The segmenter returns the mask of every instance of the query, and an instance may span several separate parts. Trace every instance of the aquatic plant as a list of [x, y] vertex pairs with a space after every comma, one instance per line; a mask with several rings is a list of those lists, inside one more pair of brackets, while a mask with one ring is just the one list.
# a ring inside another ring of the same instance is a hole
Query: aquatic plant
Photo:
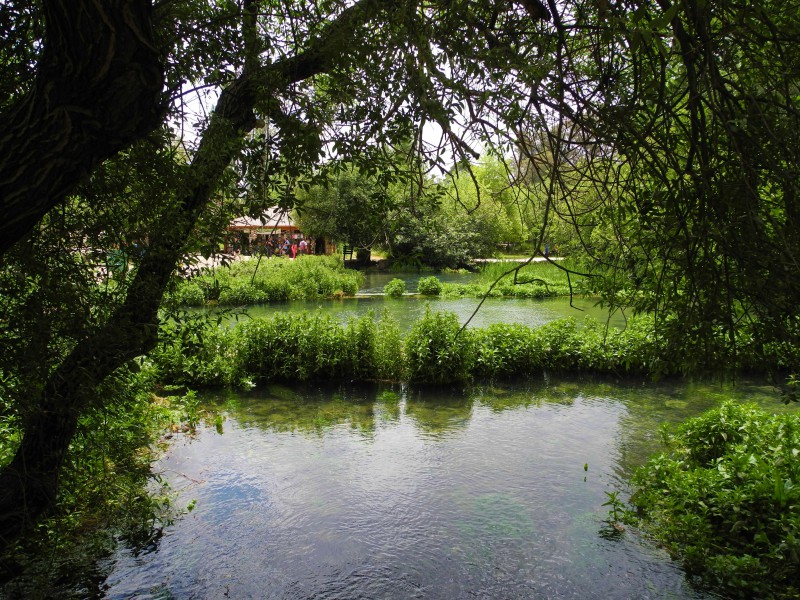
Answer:
[[421, 277], [417, 285], [417, 291], [419, 294], [436, 296], [440, 294], [442, 290], [442, 282], [435, 276]]
[[567, 269], [573, 269], [576, 265], [571, 261], [562, 261], [557, 265], [547, 262], [532, 262], [528, 264], [513, 262], [494, 262], [482, 264], [477, 276], [477, 282], [469, 284], [442, 283], [441, 295], [445, 297], [481, 297], [487, 295], [491, 297], [540, 298], [563, 296], [571, 294], [582, 294], [587, 292], [586, 278], [574, 274], [568, 279]]
[[405, 355], [409, 380], [416, 382], [440, 384], [464, 380], [470, 376], [475, 359], [475, 349], [472, 332], [468, 330], [460, 331], [461, 327], [455, 315], [451, 313], [433, 313], [428, 306], [422, 319], [415, 324], [405, 340]]
[[[684, 373], [685, 362], [668, 352], [654, 331], [652, 317], [642, 315], [629, 319], [625, 329], [609, 328], [589, 317], [579, 324], [574, 318], [556, 320], [537, 328], [514, 324], [495, 324], [483, 329], [462, 329], [454, 314], [434, 313], [429, 310], [404, 338], [396, 322], [385, 313], [379, 320], [372, 313], [343, 325], [332, 317], [314, 313], [279, 315], [270, 319], [242, 323], [231, 329], [215, 325], [216, 318], [203, 325], [201, 315], [190, 315], [164, 324], [159, 346], [150, 354], [165, 381], [195, 386], [248, 384], [252, 381], [330, 379], [411, 381], [421, 383], [446, 383], [473, 378], [523, 377], [543, 372], [580, 372], [601, 374], [659, 376]], [[752, 369], [746, 351], [730, 358], [729, 369]]]
[[406, 285], [404, 280], [396, 278], [392, 278], [384, 287], [384, 292], [387, 296], [394, 297], [400, 297], [406, 293]]
[[650, 532], [674, 555], [681, 559], [687, 570], [726, 597], [747, 598], [757, 597], [796, 598], [800, 592], [800, 415], [770, 415], [753, 405], [741, 405], [726, 400], [719, 408], [687, 421], [667, 438], [669, 451], [653, 458], [635, 473], [633, 480], [636, 491], [630, 501], [637, 512], [629, 514], [629, 519]]
[[225, 267], [219, 267], [178, 283], [168, 297], [168, 304], [180, 306], [198, 306], [212, 304], [227, 306], [239, 306], [278, 301], [327, 298], [355, 294], [363, 282], [363, 274], [346, 268], [339, 256], [300, 256], [296, 259], [273, 258], [258, 260], [254, 258], [236, 261]]

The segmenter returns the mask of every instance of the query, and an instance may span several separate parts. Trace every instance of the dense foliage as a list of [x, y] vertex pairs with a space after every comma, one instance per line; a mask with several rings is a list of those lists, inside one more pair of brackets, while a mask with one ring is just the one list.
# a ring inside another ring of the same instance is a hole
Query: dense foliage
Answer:
[[407, 291], [405, 281], [401, 279], [397, 278], [392, 278], [384, 287], [384, 292], [387, 296], [392, 297], [400, 297], [404, 295]]
[[[240, 323], [232, 327], [222, 327], [214, 320], [201, 325], [202, 317], [196, 314], [188, 325], [178, 319], [165, 325], [161, 343], [151, 355], [166, 382], [196, 386], [233, 385], [260, 380], [358, 379], [363, 380], [408, 380], [420, 383], [446, 383], [474, 378], [521, 377], [548, 371], [661, 376], [682, 374], [693, 358], [667, 352], [663, 340], [652, 334], [653, 317], [641, 316], [629, 319], [625, 330], [610, 328], [589, 318], [580, 323], [573, 318], [552, 321], [537, 329], [517, 324], [495, 324], [483, 329], [461, 328], [453, 314], [428, 311], [403, 338], [396, 323], [384, 314], [377, 321], [372, 314], [342, 325], [332, 317], [308, 313]], [[747, 352], [725, 357], [731, 372], [763, 369], [762, 357]], [[742, 330], [737, 344], [744, 349], [752, 340], [752, 336]], [[771, 363], [778, 366], [787, 358], [782, 354], [772, 354]]]
[[[658, 356], [643, 354], [667, 372], [754, 366], [798, 371], [800, 272], [800, 213], [798, 209], [800, 138], [800, 12], [792, 2], [736, 0], [620, 1], [467, 0], [456, 2], [404, 0], [230, 1], [54, 0], [40, 3], [6, 0], [0, 26], [0, 229], [0, 387], [2, 420], [20, 426], [23, 438], [0, 469], [0, 547], [30, 527], [57, 499], [59, 476], [83, 415], [124, 402], [102, 386], [157, 346], [163, 297], [188, 254], [216, 252], [231, 218], [295, 204], [298, 190], [318, 184], [319, 164], [341, 162], [404, 191], [389, 213], [391, 252], [420, 263], [458, 265], [488, 240], [525, 240], [536, 253], [554, 239], [584, 253], [593, 263], [591, 288], [615, 306], [630, 306], [653, 316], [648, 336]], [[476, 165], [481, 147], [503, 162], [500, 178], [492, 164]], [[353, 189], [354, 209], [384, 198]], [[433, 178], [447, 190], [428, 195], [426, 183]]]
[[520, 325], [498, 324], [482, 330], [462, 329], [453, 314], [429, 312], [403, 338], [397, 324], [384, 315], [380, 320], [368, 315], [343, 325], [330, 317], [308, 313], [242, 323], [228, 329], [212, 323], [204, 329], [193, 327], [189, 336], [177, 321], [166, 325], [163, 341], [151, 356], [165, 381], [194, 386], [221, 385], [240, 385], [249, 381], [330, 379], [337, 380], [408, 380], [420, 383], [440, 384], [466, 380], [470, 378], [523, 377], [544, 371], [570, 371], [641, 374], [678, 371], [679, 363], [664, 364], [658, 357], [660, 350], [648, 334], [649, 319], [635, 320], [625, 331], [607, 330], [603, 325], [588, 319], [581, 326], [573, 319], [557, 321], [535, 329]]
[[500, 297], [539, 298], [585, 294], [591, 288], [585, 276], [576, 273], [576, 264], [570, 261], [565, 263], [532, 262], [526, 263], [495, 262], [482, 265], [476, 283], [465, 284], [445, 283], [441, 284], [441, 295], [445, 297]]
[[287, 300], [310, 300], [354, 295], [363, 282], [363, 275], [357, 271], [345, 269], [339, 257], [299, 256], [295, 260], [279, 258], [238, 260], [230, 265], [207, 270], [192, 278], [178, 282], [167, 298], [167, 303], [180, 306], [201, 306], [205, 305], [240, 306]]
[[415, 183], [399, 155], [387, 164], [373, 164], [363, 170], [377, 173], [371, 176], [351, 165], [328, 165], [317, 174], [324, 182], [298, 192], [295, 216], [302, 230], [312, 236], [331, 238], [368, 254], [373, 249], [382, 249], [393, 262], [438, 268], [459, 268], [468, 265], [473, 258], [493, 256], [501, 245], [518, 247], [526, 239], [520, 219], [521, 211], [514, 210], [506, 172], [497, 161], [472, 166], [470, 171], [457, 169], [443, 182], [426, 177]]
[[421, 277], [418, 282], [417, 287], [417, 293], [432, 296], [436, 296], [440, 294], [442, 290], [442, 283], [434, 276], [428, 276], [426, 277]]
[[151, 356], [162, 378], [167, 382], [194, 386], [243, 385], [265, 380], [302, 381], [317, 379], [336, 380], [400, 379], [403, 367], [400, 357], [400, 335], [396, 324], [388, 319], [375, 320], [371, 315], [342, 325], [331, 317], [310, 313], [304, 314], [279, 316], [269, 320], [246, 321], [230, 329], [212, 325], [202, 329], [193, 326], [189, 336], [179, 323], [167, 323], [163, 340]]
[[[82, 586], [84, 577], [97, 577], [97, 558], [114, 551], [119, 540], [123, 539], [134, 548], [145, 548], [161, 535], [161, 529], [186, 508], [173, 505], [170, 490], [150, 468], [163, 448], [161, 441], [179, 431], [192, 431], [199, 418], [194, 394], [162, 396], [154, 395], [154, 370], [146, 367], [134, 373], [125, 372], [107, 381], [102, 390], [117, 400], [113, 405], [92, 411], [83, 416], [65, 461], [59, 498], [53, 509], [26, 538], [22, 539], [0, 559], [0, 596], [11, 598], [30, 597], [34, 589], [36, 597], [66, 597]], [[11, 456], [22, 436], [18, 424], [6, 423], [0, 429], [0, 457]]]
[[705, 584], [731, 598], [796, 598], [800, 592], [800, 423], [798, 415], [770, 415], [755, 407], [725, 402], [719, 408], [688, 421], [667, 437], [668, 452], [652, 459], [635, 474], [633, 481], [636, 491], [631, 500], [638, 513], [629, 517], [641, 524], [682, 561], [689, 573], [699, 576]]

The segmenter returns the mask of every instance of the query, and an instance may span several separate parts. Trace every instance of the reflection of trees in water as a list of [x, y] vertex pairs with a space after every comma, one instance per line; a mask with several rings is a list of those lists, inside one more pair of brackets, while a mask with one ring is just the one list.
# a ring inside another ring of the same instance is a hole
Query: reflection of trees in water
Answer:
[[297, 432], [321, 435], [332, 428], [346, 425], [363, 436], [372, 436], [377, 428], [398, 422], [404, 414], [422, 434], [437, 437], [458, 431], [468, 426], [477, 405], [496, 413], [555, 404], [569, 406], [579, 401], [606, 403], [610, 408], [617, 406], [621, 416], [616, 448], [619, 456], [614, 460], [619, 478], [627, 478], [633, 468], [641, 464], [653, 453], [661, 450], [659, 431], [663, 424], [675, 424], [715, 406], [724, 398], [759, 402], [767, 409], [782, 410], [777, 395], [770, 387], [740, 381], [736, 385], [677, 381], [618, 380], [594, 377], [546, 377], [524, 381], [475, 384], [469, 388], [433, 387], [416, 387], [404, 389], [397, 385], [355, 385], [342, 386], [269, 384], [247, 392], [226, 391], [206, 396], [206, 403], [212, 411], [226, 412], [244, 427], [254, 427], [275, 432]]
[[472, 414], [473, 400], [469, 394], [461, 389], [449, 387], [416, 387], [407, 391], [406, 395], [405, 414], [411, 418], [422, 433], [435, 436], [440, 436], [463, 428], [468, 424]]
[[493, 412], [499, 412], [548, 404], [558, 404], [571, 405], [577, 395], [571, 387], [552, 383], [548, 378], [524, 381], [508, 382], [498, 382], [474, 387], [471, 391], [472, 398]]
[[399, 419], [399, 394], [374, 386], [322, 386], [269, 384], [247, 392], [232, 392], [207, 398], [212, 410], [225, 411], [244, 427], [253, 427], [274, 432], [296, 432], [320, 435], [332, 427], [346, 425], [364, 435], [373, 435], [377, 422], [390, 422]]

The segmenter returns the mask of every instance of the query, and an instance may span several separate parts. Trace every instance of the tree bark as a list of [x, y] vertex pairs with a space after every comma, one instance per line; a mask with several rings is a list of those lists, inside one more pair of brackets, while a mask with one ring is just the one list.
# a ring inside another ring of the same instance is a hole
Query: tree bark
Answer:
[[101, 162], [159, 125], [167, 107], [163, 99], [164, 69], [154, 44], [151, 23], [151, 5], [149, 0], [45, 0], [45, 34], [43, 54], [31, 89], [0, 115], [0, 255], [29, 232], [48, 211], [60, 202]]

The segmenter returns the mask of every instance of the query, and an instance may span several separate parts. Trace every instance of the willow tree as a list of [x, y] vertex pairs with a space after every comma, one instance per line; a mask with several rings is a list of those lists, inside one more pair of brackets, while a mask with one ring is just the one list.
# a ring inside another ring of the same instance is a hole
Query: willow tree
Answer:
[[[81, 415], [111, 400], [98, 392], [104, 380], [153, 347], [157, 339], [159, 306], [164, 292], [199, 226], [206, 227], [218, 213], [220, 187], [242, 178], [283, 195], [297, 177], [325, 154], [338, 158], [382, 152], [393, 141], [414, 139], [420, 152], [448, 149], [455, 155], [475, 154], [467, 129], [453, 127], [463, 102], [482, 96], [488, 111], [501, 111], [495, 103], [536, 53], [548, 11], [537, 2], [401, 2], [382, 0], [295, 2], [245, 0], [241, 3], [180, 0], [151, 7], [144, 2], [92, 3], [93, 7], [120, 9], [112, 15], [95, 15], [110, 28], [106, 37], [93, 33], [93, 13], [80, 4], [45, 2], [43, 12], [10, 12], [21, 57], [6, 55], [4, 76], [12, 81], [2, 105], [3, 141], [3, 156], [2, 199], [4, 221], [12, 225], [3, 267], [15, 283], [3, 303], [8, 342], [19, 346], [22, 333], [36, 350], [38, 383], [25, 375], [33, 357], [30, 352], [4, 357], [3, 393], [12, 409], [20, 411], [22, 436], [13, 459], [0, 472], [0, 537], [5, 545], [52, 505], [57, 494], [59, 471]], [[132, 272], [98, 295], [91, 284], [92, 270], [66, 268], [55, 279], [39, 264], [41, 278], [13, 278], [14, 268], [25, 264], [26, 249], [46, 247], [60, 266], [81, 262], [73, 246], [52, 233], [61, 231], [73, 241], [100, 238], [93, 208], [107, 216], [103, 224], [118, 229], [117, 239], [137, 238], [142, 246]], [[177, 150], [174, 141], [186, 86], [213, 86], [219, 95], [211, 114], [194, 122], [195, 134]], [[62, 290], [84, 289], [88, 293], [63, 305], [37, 319], [28, 300], [57, 285]], [[175, 100], [159, 134], [147, 134], [158, 111], [162, 81]], [[419, 133], [426, 122], [436, 123], [442, 140], [431, 149]], [[149, 174], [156, 174], [148, 198], [129, 196]], [[32, 82], [19, 75], [25, 62], [36, 65]], [[113, 152], [133, 143], [131, 149], [103, 163]], [[71, 89], [60, 110], [52, 101]], [[130, 50], [126, 58], [116, 52], [118, 43]], [[123, 72], [119, 79], [101, 77], [107, 72]], [[76, 277], [76, 286], [65, 285], [64, 277]], [[138, 178], [130, 174], [139, 164], [144, 172]], [[72, 325], [57, 327], [66, 314]], [[35, 110], [41, 104], [45, 114], [37, 118]], [[14, 129], [30, 116], [26, 129]], [[151, 70], [136, 67], [141, 58]], [[24, 144], [39, 140], [30, 152]]]

